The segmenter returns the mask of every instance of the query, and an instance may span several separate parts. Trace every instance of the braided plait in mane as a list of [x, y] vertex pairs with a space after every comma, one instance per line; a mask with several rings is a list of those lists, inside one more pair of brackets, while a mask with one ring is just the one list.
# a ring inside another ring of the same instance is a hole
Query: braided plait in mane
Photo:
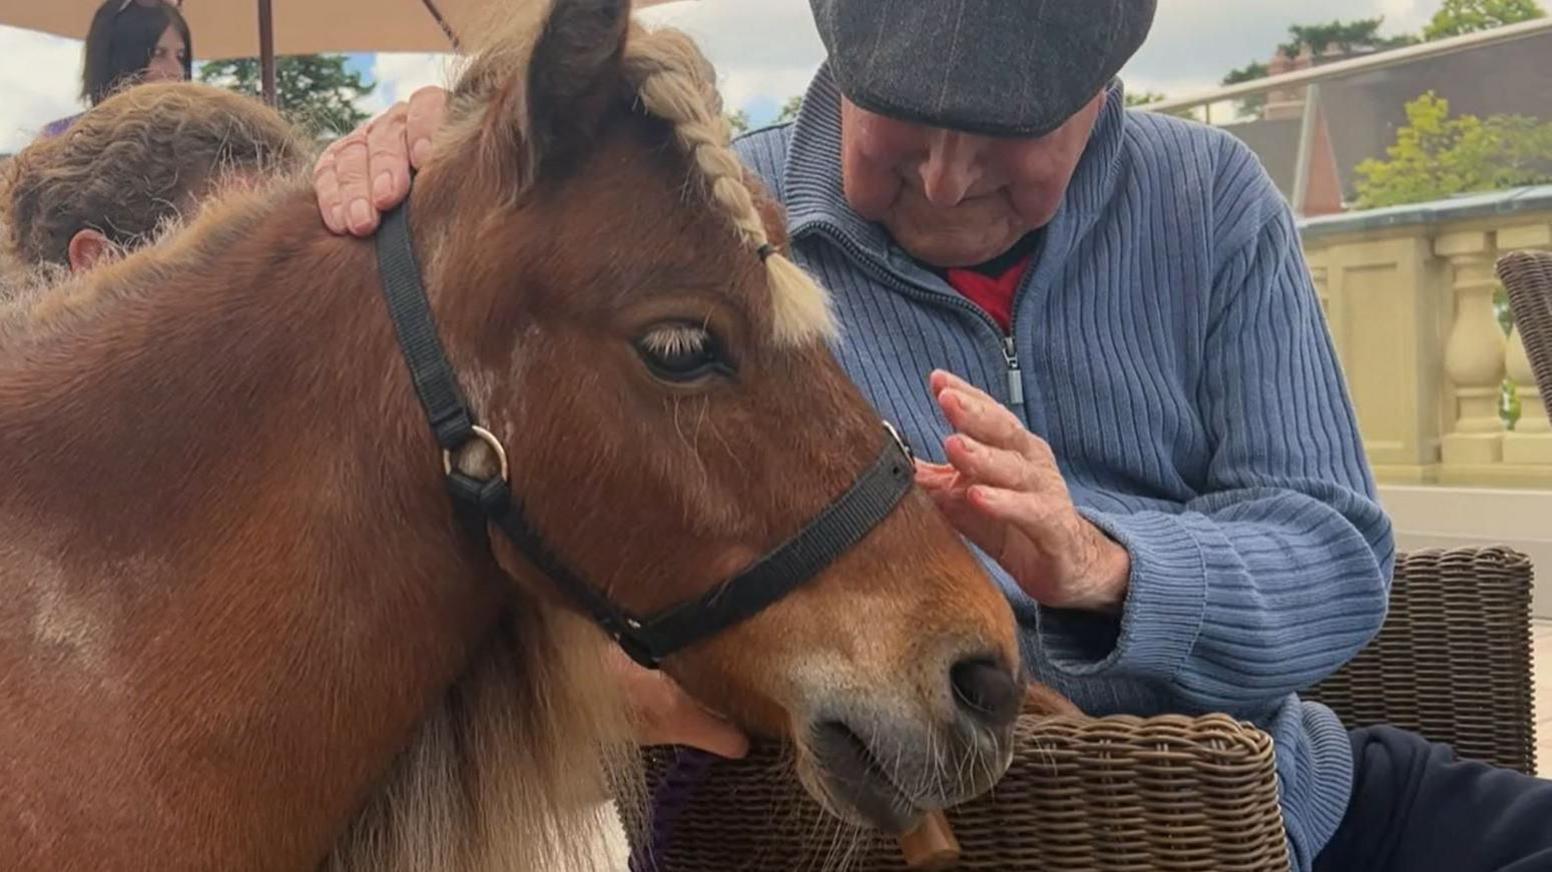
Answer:
[[624, 58], [626, 75], [646, 112], [672, 125], [677, 142], [699, 172], [712, 204], [725, 215], [742, 240], [762, 256], [769, 274], [776, 338], [782, 344], [798, 344], [820, 338], [833, 338], [838, 331], [825, 292], [793, 262], [773, 248], [749, 187], [745, 184], [743, 165], [730, 145], [730, 127], [723, 114], [712, 67], [687, 35], [671, 29], [648, 31], [636, 24], [632, 29]]

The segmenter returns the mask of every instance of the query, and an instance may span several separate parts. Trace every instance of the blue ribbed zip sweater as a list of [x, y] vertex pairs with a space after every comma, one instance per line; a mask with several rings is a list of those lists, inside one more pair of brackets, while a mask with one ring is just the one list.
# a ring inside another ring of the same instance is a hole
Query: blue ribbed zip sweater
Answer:
[[829, 288], [843, 329], [836, 354], [874, 405], [926, 456], [941, 463], [948, 426], [926, 388], [931, 369], [947, 368], [1009, 403], [1031, 431], [1050, 442], [1080, 512], [1128, 548], [1133, 563], [1128, 600], [1119, 620], [1045, 610], [987, 559], [988, 569], [1010, 598], [1021, 625], [1024, 659], [1035, 678], [1060, 690], [1092, 715], [1226, 712], [1254, 722], [1273, 735], [1294, 868], [1305, 871], [1341, 821], [1351, 789], [1351, 752], [1345, 729], [1329, 709], [1296, 696], [1343, 664], [1376, 633], [1384, 617], [1394, 554], [1393, 531], [1377, 500], [1347, 391], [1286, 203], [1252, 153], [1227, 133], [1173, 118], [1125, 110], [1120, 83], [1113, 86], [1073, 181], [1014, 300], [1011, 335], [847, 207], [841, 188], [839, 102], [832, 78], [822, 67], [795, 123], [750, 133], [735, 146], [787, 208], [795, 259]]

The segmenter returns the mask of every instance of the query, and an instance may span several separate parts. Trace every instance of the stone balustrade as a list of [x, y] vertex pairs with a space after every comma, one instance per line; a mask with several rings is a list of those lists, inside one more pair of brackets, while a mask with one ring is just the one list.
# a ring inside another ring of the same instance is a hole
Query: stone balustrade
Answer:
[[[1500, 253], [1518, 249], [1552, 249], [1552, 185], [1311, 219], [1301, 224], [1305, 253], [1351, 390], [1372, 464], [1381, 483], [1552, 488], [1552, 428], [1545, 401], [1537, 390], [1517, 330], [1505, 335], [1493, 303], [1500, 286], [1493, 267]], [[1514, 386], [1520, 413], [1510, 429], [1500, 411], [1506, 376]]]

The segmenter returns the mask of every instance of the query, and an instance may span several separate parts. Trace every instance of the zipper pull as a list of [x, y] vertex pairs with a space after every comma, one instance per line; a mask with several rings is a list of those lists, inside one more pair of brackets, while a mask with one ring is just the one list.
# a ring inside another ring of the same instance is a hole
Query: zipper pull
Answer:
[[1013, 336], [1004, 336], [1003, 345], [1003, 351], [1006, 363], [1009, 401], [1011, 406], [1022, 406], [1024, 402], [1024, 394], [1020, 366]]

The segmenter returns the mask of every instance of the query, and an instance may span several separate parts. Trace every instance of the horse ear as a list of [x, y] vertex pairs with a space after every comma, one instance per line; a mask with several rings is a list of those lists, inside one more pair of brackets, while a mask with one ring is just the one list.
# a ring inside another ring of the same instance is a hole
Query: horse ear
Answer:
[[493, 13], [489, 46], [475, 51], [474, 60], [453, 92], [455, 101], [482, 107], [469, 117], [467, 125], [454, 124], [449, 135], [459, 147], [474, 148], [471, 165], [489, 173], [488, 180], [509, 197], [520, 197], [536, 179], [585, 154], [604, 117], [623, 89], [623, 55], [629, 27], [630, 0], [536, 0], [515, 10], [505, 10], [500, 24]]
[[621, 69], [631, 6], [630, 0], [555, 0], [535, 43], [526, 78], [526, 95], [522, 103], [521, 136], [531, 161], [530, 178], [542, 174], [548, 166], [583, 152], [622, 85]]

